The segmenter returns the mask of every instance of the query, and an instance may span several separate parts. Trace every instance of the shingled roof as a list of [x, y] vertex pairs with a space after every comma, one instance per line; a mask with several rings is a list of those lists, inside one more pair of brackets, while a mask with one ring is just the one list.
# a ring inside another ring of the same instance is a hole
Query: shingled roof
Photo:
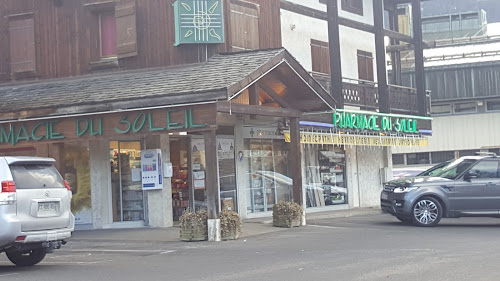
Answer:
[[21, 84], [10, 84], [6, 86], [0, 87], [0, 95], [2, 99], [0, 106], [0, 113], [5, 116], [1, 119], [8, 119], [6, 115], [17, 116], [13, 112], [25, 112], [24, 117], [30, 117], [34, 115], [25, 113], [31, 111], [45, 109], [43, 115], [55, 115], [81, 113], [134, 108], [152, 106], [201, 102], [228, 99], [228, 91], [236, 86], [250, 83], [254, 79], [280, 62], [285, 56], [291, 57], [284, 48], [225, 54], [219, 54], [202, 63], [171, 67], [159, 69], [124, 72], [116, 72], [112, 74], [98, 74], [81, 76], [77, 78], [50, 80], [42, 82]]

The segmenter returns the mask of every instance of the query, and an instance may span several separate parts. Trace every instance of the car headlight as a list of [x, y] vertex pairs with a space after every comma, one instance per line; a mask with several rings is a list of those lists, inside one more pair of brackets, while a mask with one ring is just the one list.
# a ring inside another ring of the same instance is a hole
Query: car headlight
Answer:
[[420, 187], [399, 187], [394, 189], [394, 193], [404, 193], [412, 191], [417, 189]]

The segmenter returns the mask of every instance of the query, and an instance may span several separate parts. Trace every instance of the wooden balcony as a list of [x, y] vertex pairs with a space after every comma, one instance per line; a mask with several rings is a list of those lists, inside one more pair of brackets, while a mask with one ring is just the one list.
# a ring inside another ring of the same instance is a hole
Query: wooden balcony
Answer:
[[[349, 79], [344, 79], [343, 85], [344, 103], [346, 105], [359, 107], [363, 110], [374, 111], [379, 108], [378, 100], [378, 85], [372, 81], [368, 81]], [[416, 89], [393, 85], [389, 85], [388, 90], [390, 97], [390, 103], [391, 113], [418, 115], [417, 93]], [[312, 73], [313, 76], [329, 93], [330, 89], [330, 76], [325, 74]], [[427, 92], [427, 116], [430, 116], [430, 92]]]

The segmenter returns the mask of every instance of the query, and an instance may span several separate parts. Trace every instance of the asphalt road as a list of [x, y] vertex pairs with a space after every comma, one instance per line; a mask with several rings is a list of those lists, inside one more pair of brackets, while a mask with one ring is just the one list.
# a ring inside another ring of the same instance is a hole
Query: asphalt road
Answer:
[[500, 246], [500, 219], [463, 219], [443, 220], [439, 226], [432, 228], [422, 228], [401, 224], [394, 218], [386, 214], [372, 216], [310, 221], [308, 226], [241, 239], [236, 241], [216, 243], [187, 243], [181, 242], [169, 243], [135, 242], [126, 244], [111, 241], [92, 244], [85, 242], [70, 242], [61, 250], [47, 257], [40, 265], [29, 268], [16, 268], [9, 263], [4, 254], [0, 254], [0, 280], [54, 281], [59, 280], [149, 280], [290, 280], [499, 280]]

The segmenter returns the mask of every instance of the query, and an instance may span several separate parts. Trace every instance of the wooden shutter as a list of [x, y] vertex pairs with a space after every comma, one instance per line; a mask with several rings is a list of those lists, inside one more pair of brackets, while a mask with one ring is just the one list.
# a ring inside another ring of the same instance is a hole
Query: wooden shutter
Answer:
[[117, 4], [115, 8], [116, 28], [116, 41], [117, 45], [116, 50], [117, 56], [120, 58], [135, 56], [137, 55], [137, 39], [136, 16], [136, 8], [135, 3], [128, 3], [126, 4]]
[[232, 51], [238, 51], [259, 49], [259, 11], [258, 6], [248, 2], [244, 2], [245, 6], [234, 3], [230, 3], [230, 12], [231, 46]]
[[358, 58], [358, 79], [362, 80], [373, 81], [374, 81], [373, 59], [372, 53], [358, 50], [357, 56]]
[[18, 73], [36, 70], [36, 52], [35, 45], [34, 22], [33, 18], [26, 19], [9, 20], [9, 31], [10, 53], [10, 65], [11, 73]]
[[329, 50], [329, 46], [328, 42], [325, 42], [317, 40], [311, 39], [311, 49], [312, 67], [312, 71], [320, 73], [330, 74], [330, 63]]

